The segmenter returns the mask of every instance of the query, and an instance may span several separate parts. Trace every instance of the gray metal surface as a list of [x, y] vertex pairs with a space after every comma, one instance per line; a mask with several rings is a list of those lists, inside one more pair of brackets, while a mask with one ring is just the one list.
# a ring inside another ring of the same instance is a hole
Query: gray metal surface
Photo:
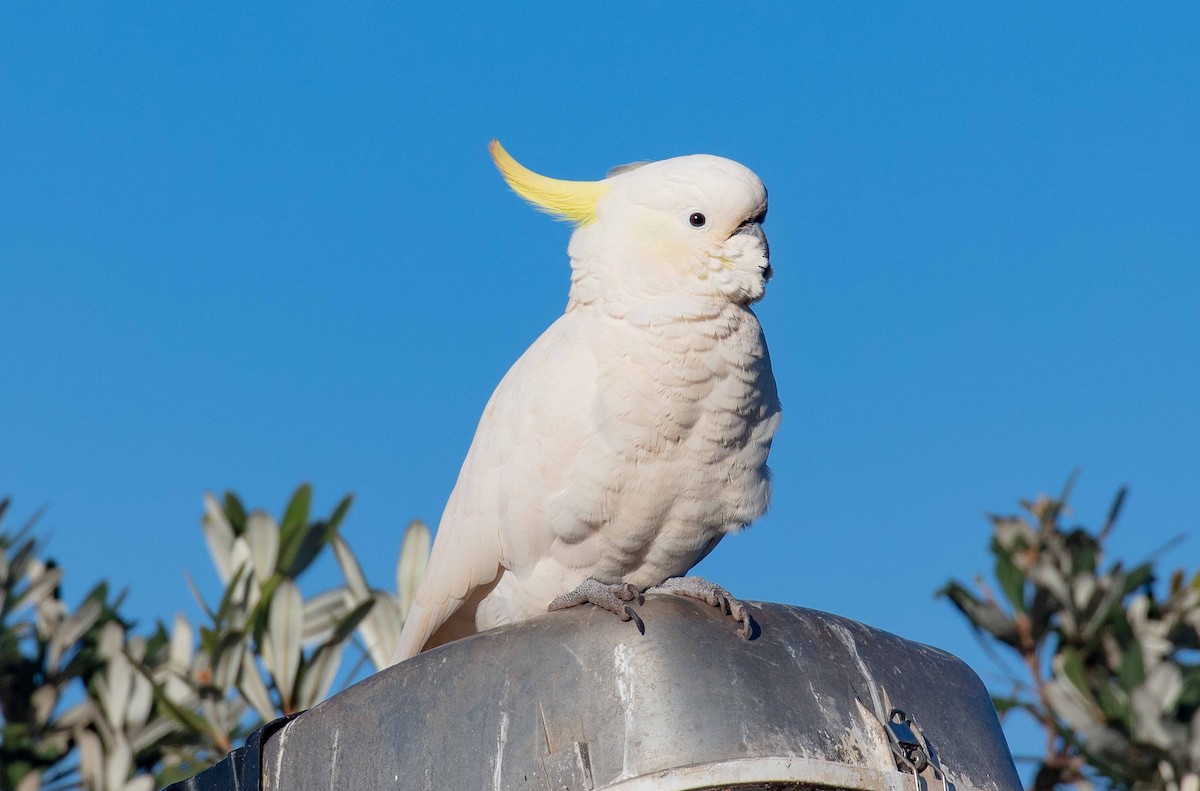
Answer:
[[645, 635], [598, 608], [580, 607], [494, 630], [427, 652], [364, 681], [293, 720], [266, 741], [263, 754], [263, 788], [278, 791], [346, 789], [536, 789], [543, 791], [739, 788], [789, 789], [814, 786], [906, 791], [918, 784], [931, 791], [943, 784], [932, 766], [918, 779], [897, 769], [886, 726], [892, 708], [904, 709], [928, 745], [934, 763], [958, 791], [1017, 791], [1021, 788], [987, 692], [969, 668], [948, 654], [830, 614], [778, 604], [749, 604], [761, 633], [750, 642], [737, 637], [733, 621], [697, 601], [652, 596], [640, 610], [647, 626]]

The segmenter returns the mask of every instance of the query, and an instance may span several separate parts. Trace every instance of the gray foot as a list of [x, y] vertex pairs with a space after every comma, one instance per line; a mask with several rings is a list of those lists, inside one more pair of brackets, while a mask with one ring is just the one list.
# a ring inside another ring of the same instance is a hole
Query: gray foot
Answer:
[[640, 633], [644, 633], [644, 625], [641, 619], [627, 602], [636, 601], [639, 595], [635, 587], [627, 583], [605, 584], [593, 579], [589, 578], [572, 591], [556, 598], [548, 606], [549, 611], [561, 610], [587, 603], [593, 604], [617, 615], [621, 621], [634, 621]]
[[725, 589], [700, 577], [688, 576], [669, 578], [659, 585], [649, 589], [647, 593], [662, 592], [697, 599], [719, 608], [724, 613], [730, 615], [742, 624], [738, 632], [745, 640], [751, 635], [752, 621], [744, 604], [734, 597]]

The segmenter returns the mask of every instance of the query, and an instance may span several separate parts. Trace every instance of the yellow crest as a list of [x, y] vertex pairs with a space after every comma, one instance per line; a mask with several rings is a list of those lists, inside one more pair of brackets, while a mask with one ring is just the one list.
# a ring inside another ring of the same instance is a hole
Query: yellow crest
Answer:
[[595, 220], [597, 202], [608, 189], [603, 181], [569, 181], [550, 178], [533, 172], [520, 164], [494, 138], [489, 145], [489, 152], [508, 185], [519, 195], [540, 209], [563, 219], [571, 221], [579, 225], [585, 225]]

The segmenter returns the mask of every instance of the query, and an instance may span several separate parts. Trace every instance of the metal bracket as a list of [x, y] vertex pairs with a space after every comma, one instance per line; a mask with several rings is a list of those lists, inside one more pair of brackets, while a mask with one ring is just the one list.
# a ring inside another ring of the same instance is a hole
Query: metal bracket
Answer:
[[949, 783], [933, 749], [917, 724], [902, 710], [893, 708], [889, 713], [886, 725], [890, 744], [898, 769], [912, 772], [916, 791], [921, 791], [920, 774], [928, 768], [941, 783], [943, 791], [950, 791], [954, 786]]
[[914, 723], [903, 710], [893, 708], [889, 713], [886, 725], [891, 747], [897, 761], [898, 768], [910, 770], [918, 774], [930, 764], [930, 759], [924, 745], [914, 731]]
[[541, 762], [545, 775], [544, 787], [549, 791], [589, 791], [594, 788], [587, 743], [573, 741], [565, 747], [543, 757]]

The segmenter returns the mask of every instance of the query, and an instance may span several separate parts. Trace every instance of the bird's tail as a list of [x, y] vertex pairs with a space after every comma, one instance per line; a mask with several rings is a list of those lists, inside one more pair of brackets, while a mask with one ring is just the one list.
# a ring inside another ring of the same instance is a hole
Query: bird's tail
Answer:
[[419, 603], [414, 603], [404, 623], [391, 664], [394, 665], [420, 653], [436, 626], [445, 618], [445, 612], [436, 612], [440, 609], [436, 606], [432, 607]]

